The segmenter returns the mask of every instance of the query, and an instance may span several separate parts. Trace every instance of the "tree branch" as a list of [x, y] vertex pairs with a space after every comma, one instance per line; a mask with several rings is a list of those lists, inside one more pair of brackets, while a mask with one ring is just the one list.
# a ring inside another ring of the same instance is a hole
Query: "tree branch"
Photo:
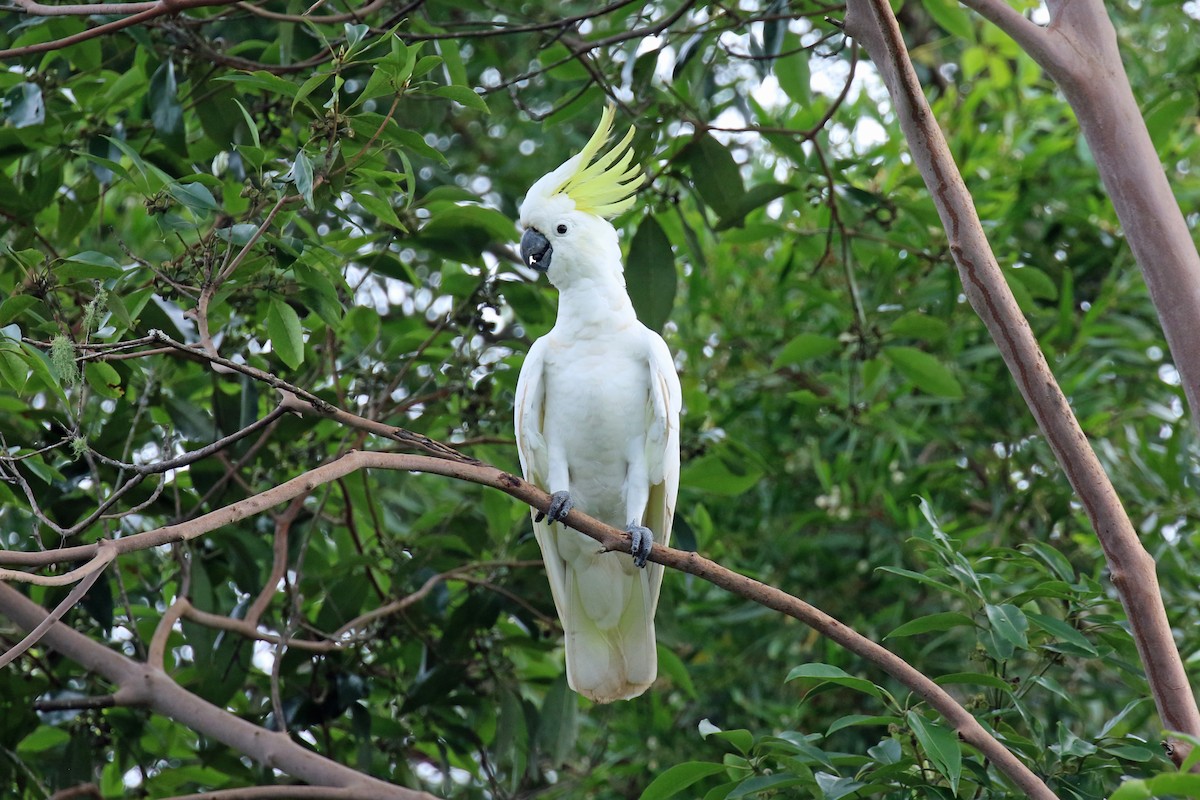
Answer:
[[64, 614], [78, 603], [95, 582], [113, 556], [105, 552], [107, 558], [98, 559], [90, 574], [77, 584], [71, 591], [45, 619], [25, 637], [0, 657], [0, 669], [5, 667], [39, 641], [50, 627], [61, 619]]
[[[347, 797], [368, 797], [383, 800], [435, 800], [434, 796], [380, 781], [326, 758], [293, 741], [285, 735], [263, 729], [205, 701], [181, 687], [162, 671], [124, 656], [59, 622], [54, 622], [47, 627], [43, 641], [49, 647], [117, 685], [117, 698], [122, 705], [144, 705], [152, 711], [181, 723], [201, 734], [221, 742], [265, 765], [311, 784], [345, 788]], [[8, 585], [0, 582], [0, 613], [27, 630], [35, 630], [47, 620], [46, 611]], [[289, 796], [306, 796], [295, 792]]]
[[[143, 23], [160, 16], [176, 13], [192, 8], [233, 4], [236, 0], [157, 0], [147, 8], [130, 16], [100, 25], [63, 38], [0, 51], [0, 59], [5, 59], [61, 49], [77, 43]], [[142, 7], [143, 3], [136, 6]]]
[[[695, 553], [655, 545], [649, 560], [696, 576], [737, 595], [797, 619], [870, 662], [921, 696], [952, 725], [961, 738], [982, 753], [1030, 797], [1051, 800], [1055, 795], [946, 691], [899, 657], [807, 603], [782, 591], [737, 573]], [[192, 525], [173, 526], [116, 540], [109, 547], [137, 540], [129, 550], [193, 538], [231, 521], [244, 518], [359, 469], [385, 469], [436, 474], [495, 488], [545, 513], [552, 499], [545, 491], [511, 474], [484, 463], [454, 461], [417, 455], [361, 451], [351, 451], [335, 462], [318, 467], [275, 488], [194, 520]], [[572, 509], [563, 522], [596, 540], [605, 551], [630, 552], [630, 535]], [[45, 612], [7, 586], [0, 586], [0, 610], [21, 624]], [[192, 700], [182, 705], [177, 693], [172, 710], [192, 713], [198, 701], [158, 671], [138, 666], [143, 681], [163, 681]], [[77, 637], [108, 652], [106, 648], [61, 625], [63, 637]], [[18, 601], [29, 605], [20, 619], [10, 613], [10, 607]], [[122, 670], [108, 669], [124, 676], [133, 662], [112, 652], [111, 657], [121, 659]], [[220, 739], [254, 756], [249, 747], [254, 740], [235, 745], [227, 739]], [[153, 696], [160, 691], [156, 682], [150, 697], [151, 708], [161, 700]], [[174, 718], [194, 723], [194, 716], [178, 716], [161, 710]], [[286, 767], [271, 764], [291, 774], [304, 777]], [[256, 736], [274, 736], [256, 728]], [[340, 785], [328, 780], [306, 781]], [[47, 643], [59, 649], [47, 635]], [[80, 660], [64, 650], [64, 655]]]
[[[1163, 725], [1171, 730], [1200, 736], [1200, 716], [1164, 608], [1153, 558], [1146, 552], [1097, 456], [1090, 446], [1006, 282], [988, 242], [971, 197], [921, 89], [896, 20], [886, 0], [849, 0], [845, 29], [867, 49], [885, 81], [909, 146], [941, 217], [967, 298], [987, 327], [1026, 402], [1084, 508], [1103, 549], [1113, 582], [1125, 609]], [[1174, 742], [1173, 756], [1179, 764], [1190, 749], [1185, 741]], [[1200, 326], [1194, 325], [1195, 307], [1191, 309], [1195, 334], [1200, 338]]]
[[172, 797], [165, 800], [268, 800], [273, 798], [307, 800], [359, 800], [363, 797], [356, 788], [348, 787], [301, 786], [265, 786], [227, 789]]

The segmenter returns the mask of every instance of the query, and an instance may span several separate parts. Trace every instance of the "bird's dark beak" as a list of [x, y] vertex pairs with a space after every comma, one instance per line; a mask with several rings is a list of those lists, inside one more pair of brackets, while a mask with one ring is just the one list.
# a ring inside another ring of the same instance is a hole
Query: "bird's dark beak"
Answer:
[[524, 232], [520, 242], [520, 252], [523, 262], [528, 266], [545, 273], [550, 266], [552, 254], [552, 247], [548, 239], [541, 233], [532, 227]]

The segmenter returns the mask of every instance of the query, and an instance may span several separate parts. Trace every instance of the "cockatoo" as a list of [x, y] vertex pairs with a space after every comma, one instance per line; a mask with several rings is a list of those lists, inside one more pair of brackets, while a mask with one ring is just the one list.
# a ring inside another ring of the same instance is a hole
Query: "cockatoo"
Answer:
[[[633, 129], [615, 146], [601, 155], [612, 128], [614, 109], [608, 106], [598, 128], [581, 152], [533, 184], [520, 207], [521, 255], [525, 264], [545, 273], [559, 292], [557, 320], [550, 332], [532, 344], [520, 373], [515, 404], [516, 439], [525, 479], [553, 494], [548, 514], [534, 514], [534, 529], [547, 569], [555, 605], [564, 629], [567, 679], [572, 689], [598, 703], [637, 697], [652, 684], [658, 671], [654, 620], [664, 568], [645, 562], [654, 542], [665, 546], [670, 536], [679, 478], [679, 421], [682, 391], [670, 352], [662, 338], [638, 321], [626, 289], [617, 232], [606, 219], [632, 207], [642, 178], [630, 148]], [[572, 507], [632, 534], [633, 560], [602, 552], [594, 540], [560, 523]]]

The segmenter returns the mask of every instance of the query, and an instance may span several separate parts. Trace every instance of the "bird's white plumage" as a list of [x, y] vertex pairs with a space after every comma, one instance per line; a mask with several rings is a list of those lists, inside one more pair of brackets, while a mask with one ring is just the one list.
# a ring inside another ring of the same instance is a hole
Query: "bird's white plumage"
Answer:
[[[601, 217], [577, 209], [571, 197], [544, 191], [584, 165], [572, 160], [534, 184], [521, 208], [521, 225], [543, 234], [553, 247], [547, 276], [559, 290], [558, 320], [552, 330], [533, 344], [520, 371], [515, 408], [518, 450], [526, 479], [550, 492], [568, 491], [577, 508], [622, 530], [632, 523], [651, 529], [656, 545], [669, 542], [679, 475], [680, 385], [669, 350], [660, 336], [639, 323], [626, 291], [616, 230]], [[599, 703], [638, 696], [653, 682], [658, 667], [653, 621], [664, 572], [654, 562], [639, 570], [628, 556], [601, 552], [593, 539], [546, 519], [534, 525], [565, 635], [568, 681], [572, 688]]]

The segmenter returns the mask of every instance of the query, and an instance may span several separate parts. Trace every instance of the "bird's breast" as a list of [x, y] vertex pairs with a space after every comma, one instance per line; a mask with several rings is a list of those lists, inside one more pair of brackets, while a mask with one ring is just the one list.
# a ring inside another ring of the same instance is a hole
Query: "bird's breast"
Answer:
[[561, 448], [570, 466], [572, 494], [584, 509], [603, 518], [616, 514], [613, 524], [625, 524], [618, 518], [624, 514], [622, 494], [632, 444], [642, 441], [646, 432], [649, 373], [647, 360], [634, 343], [615, 337], [611, 342], [578, 342], [547, 353], [544, 376], [546, 387], [544, 425], [546, 440], [551, 449]]

